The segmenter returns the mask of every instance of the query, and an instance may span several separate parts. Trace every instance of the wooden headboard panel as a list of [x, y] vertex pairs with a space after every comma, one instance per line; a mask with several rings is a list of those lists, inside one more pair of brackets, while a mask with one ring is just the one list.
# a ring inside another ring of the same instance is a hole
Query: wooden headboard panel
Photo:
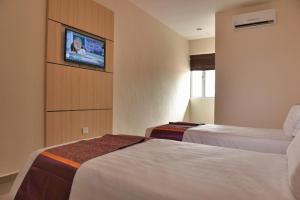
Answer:
[[[113, 12], [91, 0], [48, 0], [47, 24], [46, 87], [46, 106], [45, 110], [46, 114], [46, 135], [45, 140], [46, 146], [58, 144], [80, 139], [94, 137], [112, 133], [113, 88], [113, 55], [114, 33], [114, 19]], [[64, 35], [65, 27], [72, 28], [105, 39], [106, 46], [105, 71], [93, 70], [85, 67], [87, 66], [70, 63], [64, 61]]]

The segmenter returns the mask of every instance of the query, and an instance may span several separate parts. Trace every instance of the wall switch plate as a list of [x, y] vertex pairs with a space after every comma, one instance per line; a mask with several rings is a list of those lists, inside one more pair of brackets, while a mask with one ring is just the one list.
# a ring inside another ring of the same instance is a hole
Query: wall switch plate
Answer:
[[84, 134], [84, 135], [89, 133], [89, 128], [87, 127], [83, 127], [82, 130], [82, 134]]

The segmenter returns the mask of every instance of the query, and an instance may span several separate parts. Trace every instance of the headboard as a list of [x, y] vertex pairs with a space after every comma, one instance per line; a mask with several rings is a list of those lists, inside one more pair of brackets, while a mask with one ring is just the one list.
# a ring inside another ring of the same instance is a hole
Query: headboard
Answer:
[[[46, 74], [46, 104], [45, 113], [46, 117], [45, 124], [45, 145], [49, 146], [63, 143], [75, 140], [94, 137], [112, 133], [113, 95], [113, 55], [114, 33], [114, 16], [112, 11], [91, 0], [48, 0], [47, 21]], [[64, 60], [64, 32], [66, 27], [92, 35], [101, 38], [105, 41], [105, 70], [101, 71], [92, 69], [87, 66], [66, 62]]]

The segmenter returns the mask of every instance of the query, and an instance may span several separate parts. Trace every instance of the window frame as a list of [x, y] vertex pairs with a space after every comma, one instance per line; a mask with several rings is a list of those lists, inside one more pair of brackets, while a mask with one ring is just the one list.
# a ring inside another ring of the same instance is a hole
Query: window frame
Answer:
[[193, 96], [193, 76], [191, 73], [190, 83], [191, 83], [190, 92], [190, 98], [215, 98], [215, 93], [213, 97], [210, 97], [206, 96], [206, 75], [207, 77], [206, 72], [209, 71], [214, 71], [216, 74], [216, 70], [215, 69], [213, 70], [193, 70], [190, 72], [193, 73], [195, 71], [201, 71], [202, 73], [201, 79], [202, 85], [202, 87], [201, 96]]

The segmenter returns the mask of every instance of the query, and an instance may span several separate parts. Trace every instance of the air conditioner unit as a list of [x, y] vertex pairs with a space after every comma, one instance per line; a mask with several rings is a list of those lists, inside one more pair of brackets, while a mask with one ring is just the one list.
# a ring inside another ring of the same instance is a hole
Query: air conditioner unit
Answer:
[[276, 21], [276, 10], [274, 9], [268, 9], [270, 10], [265, 10], [254, 12], [237, 15], [233, 17], [233, 28], [235, 29], [239, 29], [247, 27], [264, 25], [269, 24], [274, 24]]

